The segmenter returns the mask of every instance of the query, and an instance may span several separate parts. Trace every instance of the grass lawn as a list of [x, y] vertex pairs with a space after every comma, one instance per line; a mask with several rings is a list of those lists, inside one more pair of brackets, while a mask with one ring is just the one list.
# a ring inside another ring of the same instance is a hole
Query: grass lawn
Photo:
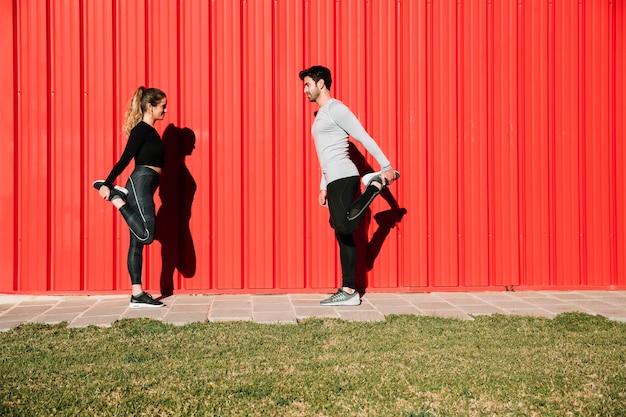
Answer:
[[296, 325], [270, 325], [245, 322], [199, 323], [177, 326], [146, 319], [121, 320], [109, 328], [70, 329], [62, 325], [26, 325], [0, 334], [0, 416], [393, 416], [416, 417], [471, 416], [626, 416], [626, 324], [587, 314], [567, 313], [552, 319], [500, 315], [480, 316], [471, 321], [419, 316], [389, 316], [385, 322], [362, 323], [328, 319], [307, 319]]

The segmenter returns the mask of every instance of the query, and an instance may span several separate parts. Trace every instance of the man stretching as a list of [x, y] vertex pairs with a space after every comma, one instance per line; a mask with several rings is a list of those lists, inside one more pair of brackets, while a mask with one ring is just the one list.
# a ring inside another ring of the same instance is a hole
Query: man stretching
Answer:
[[[339, 100], [332, 98], [330, 91], [332, 81], [330, 69], [320, 66], [313, 66], [299, 72], [300, 79], [304, 82], [304, 91], [310, 102], [316, 102], [319, 108], [311, 129], [322, 173], [319, 197], [320, 206], [328, 206], [332, 226], [339, 246], [342, 271], [342, 285], [335, 294], [320, 302], [321, 305], [334, 306], [346, 305], [353, 306], [360, 304], [360, 297], [355, 285], [355, 273], [357, 253], [352, 233], [358, 229], [359, 223], [371, 203], [381, 190], [399, 178], [400, 174], [392, 168], [391, 164], [375, 141], [365, 130], [354, 114]], [[349, 156], [349, 136], [361, 143], [380, 165], [381, 171], [365, 175], [361, 180], [357, 168]], [[355, 196], [359, 186], [359, 180], [366, 186], [365, 191], [355, 200]]]

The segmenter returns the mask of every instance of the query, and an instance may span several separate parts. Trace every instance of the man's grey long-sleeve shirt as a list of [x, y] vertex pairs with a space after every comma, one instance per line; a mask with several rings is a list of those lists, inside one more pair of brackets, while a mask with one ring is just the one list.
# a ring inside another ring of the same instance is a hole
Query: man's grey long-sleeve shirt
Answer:
[[331, 98], [318, 111], [311, 129], [312, 135], [314, 139], [322, 173], [320, 189], [325, 191], [327, 184], [338, 179], [359, 175], [358, 169], [349, 157], [349, 146], [348, 135], [363, 145], [370, 155], [374, 157], [380, 166], [381, 170], [391, 170], [391, 164], [378, 145], [366, 131], [356, 117], [347, 106], [337, 99]]

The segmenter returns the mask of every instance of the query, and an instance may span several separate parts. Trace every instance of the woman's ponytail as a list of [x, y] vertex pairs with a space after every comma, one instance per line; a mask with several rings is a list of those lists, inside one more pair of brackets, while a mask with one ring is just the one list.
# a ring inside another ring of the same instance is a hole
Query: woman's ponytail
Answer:
[[135, 92], [129, 102], [128, 108], [125, 114], [125, 119], [123, 127], [123, 133], [127, 136], [129, 136], [132, 129], [142, 120], [143, 114], [141, 103], [145, 90], [144, 86], [140, 86]]

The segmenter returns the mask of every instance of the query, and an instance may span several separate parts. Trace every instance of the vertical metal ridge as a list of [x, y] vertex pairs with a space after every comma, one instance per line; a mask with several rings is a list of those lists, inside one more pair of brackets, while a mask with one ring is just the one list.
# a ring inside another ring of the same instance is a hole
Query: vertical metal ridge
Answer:
[[617, 221], [617, 159], [616, 92], [616, 9], [614, 0], [609, 0], [608, 5], [609, 24], [608, 33], [608, 56], [609, 60], [608, 65], [608, 97], [609, 101], [608, 105], [609, 141], [609, 229], [610, 263], [609, 267], [610, 281], [611, 285], [617, 285], [618, 281], [618, 272]]
[[488, 202], [487, 205], [487, 231], [488, 235], [487, 248], [487, 281], [489, 285], [496, 285], [496, 267], [495, 263], [496, 257], [496, 244], [494, 234], [496, 233], [495, 186], [495, 121], [494, 108], [495, 104], [494, 91], [495, 89], [494, 70], [494, 7], [493, 0], [487, 0], [486, 33], [487, 31], [486, 42], [486, 66], [487, 70], [486, 95], [487, 112], [486, 116], [487, 152], [487, 189], [486, 193]]
[[585, 17], [586, 17], [584, 0], [579, 0], [579, 79], [580, 90], [579, 105], [579, 162], [580, 178], [579, 176], [580, 197], [579, 201], [580, 207], [580, 245], [581, 261], [580, 270], [581, 282], [584, 286], [588, 283], [587, 242], [587, 215], [586, 204], [587, 206], [586, 175], [586, 101], [586, 73], [585, 69], [586, 55], [585, 40], [586, 30]]
[[[76, 64], [80, 66], [79, 89], [79, 105], [80, 119], [79, 123], [80, 145], [80, 153], [79, 170], [81, 177], [80, 183], [85, 185], [89, 189], [89, 180], [86, 175], [85, 146], [86, 137], [85, 116], [85, 101], [84, 97], [85, 93], [85, 41], [84, 2], [89, 0], [82, 0], [78, 2], [79, 38], [79, 62]], [[79, 253], [80, 253], [80, 263], [79, 290], [83, 292], [86, 288], [86, 251], [85, 246], [86, 222], [87, 218], [86, 213], [86, 190], [81, 189], [80, 194], [80, 231], [81, 241]]]
[[435, 285], [435, 245], [434, 241], [435, 219], [435, 205], [434, 152], [434, 109], [434, 90], [433, 86], [434, 70], [434, 11], [433, 0], [427, 0], [426, 5], [426, 78], [427, 82], [426, 91], [426, 110], [431, 109], [426, 118], [427, 123], [426, 130], [426, 161], [427, 167], [426, 171], [427, 193], [427, 228], [428, 232], [427, 241], [427, 254], [428, 264], [427, 268], [428, 274], [427, 281], [427, 285]]
[[456, 141], [457, 153], [456, 157], [457, 173], [456, 180], [457, 208], [456, 212], [457, 226], [457, 234], [456, 238], [458, 271], [457, 286], [465, 287], [467, 276], [465, 254], [466, 256], [467, 232], [465, 228], [465, 214], [466, 210], [465, 189], [465, 116], [465, 83], [464, 76], [465, 54], [465, 48], [463, 40], [464, 36], [464, 13], [463, 0], [457, 0], [455, 10], [456, 14], [455, 39], [456, 46], [455, 56], [456, 60], [455, 64], [456, 92], [455, 90], [456, 112]]
[[527, 285], [527, 261], [526, 244], [527, 240], [526, 231], [526, 210], [525, 155], [525, 92], [526, 90], [525, 81], [525, 7], [524, 0], [517, 0], [517, 32], [518, 36], [517, 43], [518, 47], [517, 54], [517, 69], [518, 73], [517, 98], [518, 128], [518, 187], [519, 197], [518, 201], [519, 241], [520, 284]]
[[45, 31], [46, 37], [45, 41], [46, 47], [46, 95], [48, 98], [46, 105], [46, 188], [46, 275], [45, 279], [46, 285], [46, 291], [52, 290], [52, 246], [51, 248], [52, 225], [51, 217], [52, 211], [52, 188], [51, 175], [52, 147], [52, 96], [55, 94], [52, 88], [51, 37], [51, 13], [50, 0], [47, 0], [45, 4], [46, 17], [45, 18]]
[[[271, 241], [272, 247], [272, 263], [271, 267], [272, 275], [272, 288], [280, 288], [280, 281], [278, 277], [278, 246], [277, 239], [278, 233], [277, 220], [276, 199], [272, 197], [270, 200], [272, 207], [272, 213], [271, 218], [272, 224], [271, 228], [272, 232], [272, 237]], [[276, 42], [276, 2], [272, 1], [270, 14], [271, 26], [271, 57], [270, 62], [272, 75], [277, 73], [276, 62], [276, 52], [277, 47]], [[271, 146], [272, 178], [277, 178], [277, 165], [276, 161], [277, 149], [277, 143], [276, 143], [277, 129], [276, 118], [273, 112], [271, 119], [271, 135], [272, 133]], [[274, 77], [272, 80], [272, 92], [271, 97], [272, 109], [278, 108], [277, 89], [276, 81]], [[272, 182], [271, 190], [273, 196], [277, 195], [277, 189], [276, 184]]]
[[555, 56], [556, 52], [555, 47], [555, 5], [553, 0], [548, 0], [547, 5], [547, 23], [548, 27], [547, 52], [547, 73], [548, 90], [547, 94], [548, 120], [548, 209], [548, 231], [549, 237], [548, 248], [549, 252], [548, 257], [548, 285], [554, 285], [557, 278], [556, 250], [557, 240], [556, 215], [557, 215], [556, 199], [556, 138], [555, 115], [555, 103], [556, 97], [555, 88]]

